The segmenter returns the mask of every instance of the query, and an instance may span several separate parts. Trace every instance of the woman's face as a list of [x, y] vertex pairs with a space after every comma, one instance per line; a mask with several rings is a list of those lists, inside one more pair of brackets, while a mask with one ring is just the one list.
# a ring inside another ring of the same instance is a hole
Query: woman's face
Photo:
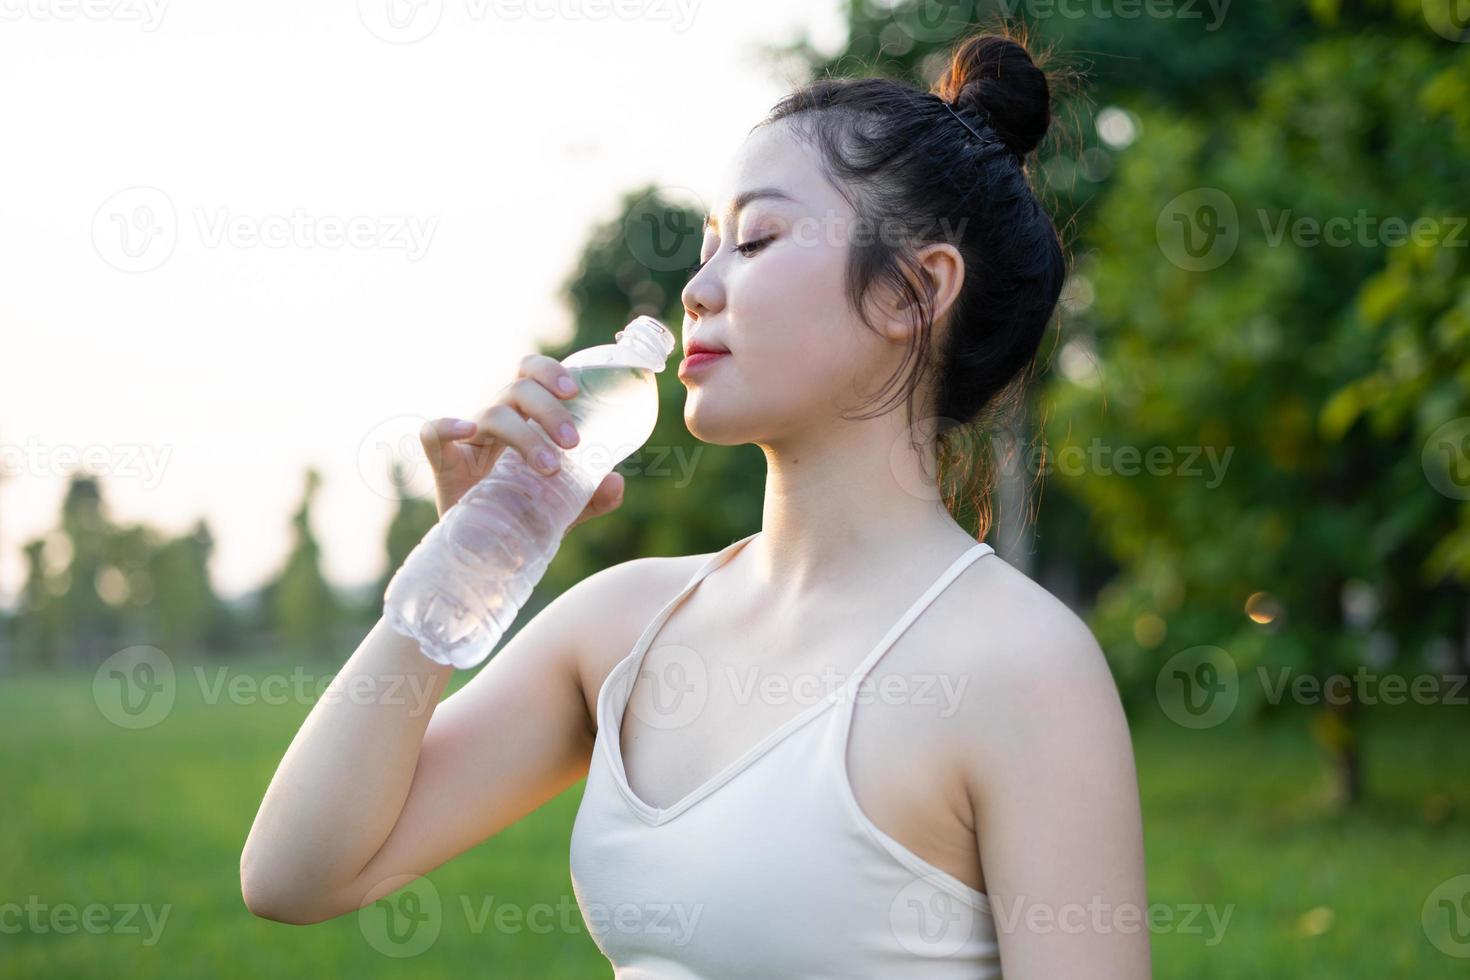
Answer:
[[727, 446], [753, 442], [769, 445], [833, 424], [841, 411], [862, 407], [902, 360], [903, 345], [866, 327], [848, 305], [845, 281], [849, 244], [856, 232], [854, 211], [819, 171], [816, 151], [793, 137], [789, 121], [759, 127], [741, 146], [720, 185], [699, 255], [704, 264], [683, 289], [685, 350], [693, 341], [730, 352], [679, 373], [688, 391], [684, 417], [690, 432], [703, 441]]

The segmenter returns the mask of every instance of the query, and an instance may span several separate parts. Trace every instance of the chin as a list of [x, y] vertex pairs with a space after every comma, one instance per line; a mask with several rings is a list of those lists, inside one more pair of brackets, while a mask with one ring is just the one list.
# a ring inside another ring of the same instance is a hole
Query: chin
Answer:
[[709, 397], [708, 393], [691, 391], [685, 403], [684, 420], [688, 431], [702, 442], [717, 445], [737, 446], [754, 441], [754, 435], [751, 414], [743, 410], [741, 406], [728, 404], [716, 404], [723, 399]]

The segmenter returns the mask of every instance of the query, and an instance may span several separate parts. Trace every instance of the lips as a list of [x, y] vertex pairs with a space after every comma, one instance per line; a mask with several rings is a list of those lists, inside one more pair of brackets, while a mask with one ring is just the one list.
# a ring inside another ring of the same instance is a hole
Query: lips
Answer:
[[698, 343], [691, 343], [687, 350], [686, 356], [679, 366], [678, 373], [680, 377], [684, 377], [702, 368], [707, 365], [727, 359], [730, 355], [728, 350]]
[[692, 340], [686, 349], [686, 356], [692, 356], [699, 353], [729, 353], [728, 349], [712, 344]]

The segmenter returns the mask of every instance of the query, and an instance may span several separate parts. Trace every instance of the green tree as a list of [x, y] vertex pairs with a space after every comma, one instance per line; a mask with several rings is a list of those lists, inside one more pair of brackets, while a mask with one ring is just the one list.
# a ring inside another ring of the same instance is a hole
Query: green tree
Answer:
[[[1288, 669], [1321, 677], [1418, 660], [1434, 639], [1462, 629], [1464, 594], [1441, 584], [1457, 567], [1440, 537], [1464, 510], [1426, 481], [1420, 449], [1429, 430], [1466, 412], [1464, 359], [1466, 261], [1447, 236], [1470, 194], [1470, 129], [1464, 125], [1464, 51], [1425, 30], [1346, 35], [1327, 31], [1266, 72], [1249, 108], [1210, 119], [1161, 107], [1139, 108], [1143, 136], [1118, 157], [1115, 177], [1096, 210], [1080, 270], [1097, 299], [1086, 314], [1068, 319], [1068, 341], [1096, 353], [1096, 369], [1056, 378], [1051, 442], [1058, 460], [1094, 445], [1117, 451], [1233, 454], [1220, 481], [1186, 474], [1132, 475], [1094, 465], [1060, 477], [1087, 506], [1123, 572], [1101, 595], [1095, 621], [1121, 674], [1150, 688], [1163, 655], [1198, 644], [1222, 645], [1241, 668]], [[1331, 699], [1321, 706], [1312, 730], [1332, 755], [1343, 800], [1361, 795], [1360, 716], [1355, 701]], [[1387, 220], [1428, 222], [1433, 242], [1398, 244]]]
[[25, 543], [23, 551], [27, 571], [13, 625], [17, 665], [20, 669], [57, 667], [61, 659], [60, 648], [62, 628], [60, 604], [54, 600], [51, 578], [46, 574], [45, 539], [37, 538]]
[[208, 562], [214, 548], [214, 538], [206, 521], [200, 518], [187, 534], [168, 540], [151, 550], [147, 557], [142, 587], [148, 590], [135, 599], [149, 608], [149, 630], [163, 650], [183, 652], [224, 649], [232, 645], [236, 634], [228, 611], [211, 584]]
[[367, 598], [375, 617], [380, 613], [384, 594], [393, 575], [414, 548], [438, 520], [437, 509], [433, 501], [415, 496], [409, 491], [409, 476], [401, 461], [395, 460], [390, 464], [389, 481], [395, 491], [398, 505], [389, 523], [385, 538], [386, 563], [384, 572], [375, 585], [375, 592]]
[[122, 616], [99, 592], [108, 564], [112, 527], [103, 498], [100, 482], [91, 475], [74, 475], [63, 498], [60, 532], [70, 557], [51, 593], [58, 605], [62, 629], [59, 651], [63, 664], [89, 666], [98, 663], [110, 654], [120, 631]]
[[260, 597], [266, 626], [277, 640], [291, 649], [322, 657], [330, 657], [338, 653], [336, 642], [342, 610], [340, 601], [322, 573], [320, 548], [311, 525], [312, 506], [321, 484], [321, 475], [315, 467], [307, 467], [302, 502], [291, 518], [292, 542], [282, 569], [261, 591]]

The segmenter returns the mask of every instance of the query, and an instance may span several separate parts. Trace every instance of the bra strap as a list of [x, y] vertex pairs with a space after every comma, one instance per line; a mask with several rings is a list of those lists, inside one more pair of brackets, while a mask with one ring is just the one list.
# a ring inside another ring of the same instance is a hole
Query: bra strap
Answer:
[[972, 563], [981, 557], [993, 553], [993, 547], [983, 542], [978, 542], [955, 559], [924, 592], [906, 610], [849, 677], [842, 690], [848, 695], [849, 705], [853, 700], [851, 695], [893, 644], [943, 590]]

